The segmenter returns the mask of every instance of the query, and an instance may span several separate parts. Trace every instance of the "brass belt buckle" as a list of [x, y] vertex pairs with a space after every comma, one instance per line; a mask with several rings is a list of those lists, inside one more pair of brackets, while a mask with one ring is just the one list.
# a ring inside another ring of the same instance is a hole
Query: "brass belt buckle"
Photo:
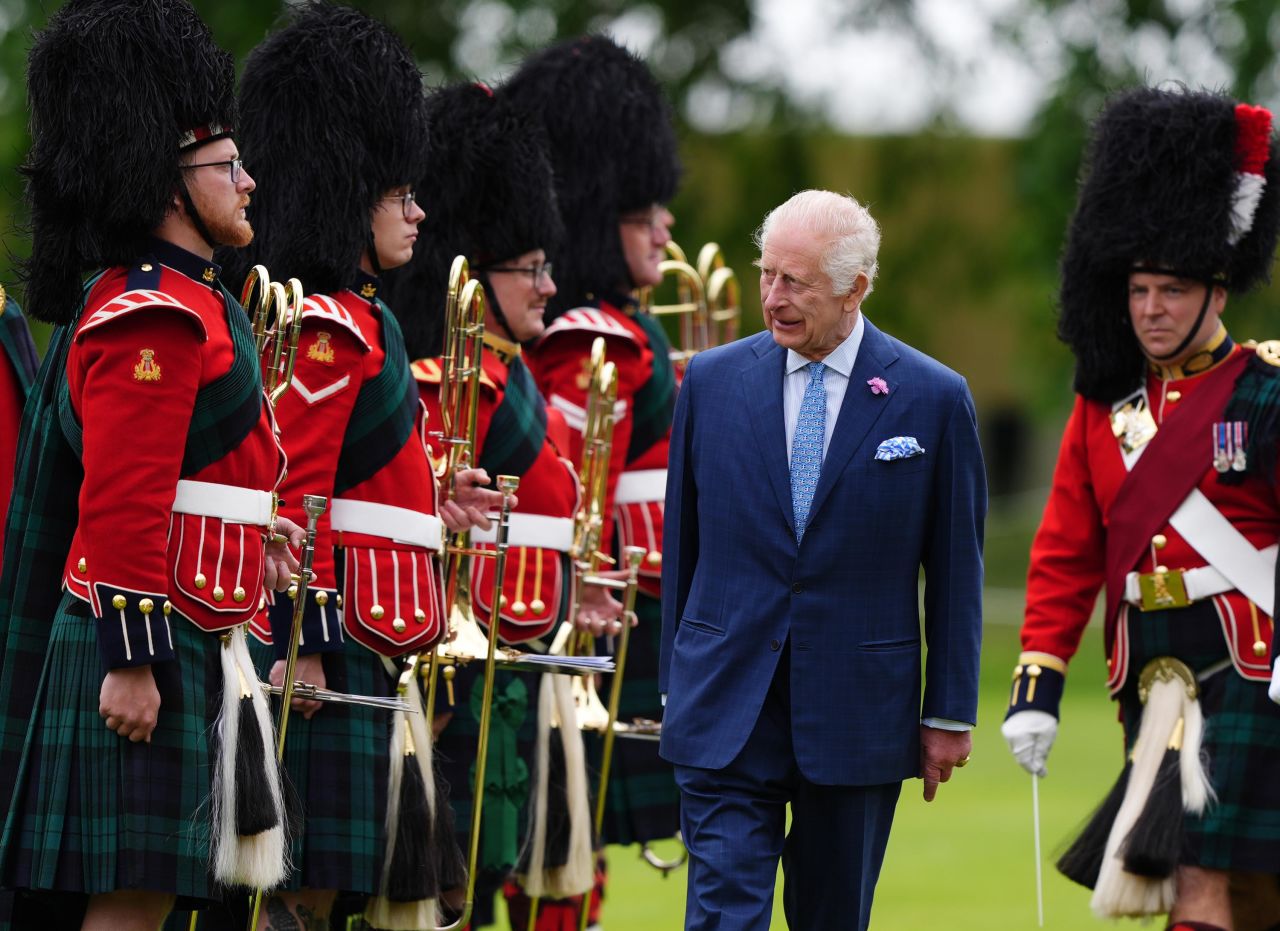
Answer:
[[1141, 573], [1138, 578], [1142, 611], [1150, 611], [1186, 607], [1191, 603], [1187, 595], [1182, 569], [1171, 570], [1159, 565], [1153, 573]]

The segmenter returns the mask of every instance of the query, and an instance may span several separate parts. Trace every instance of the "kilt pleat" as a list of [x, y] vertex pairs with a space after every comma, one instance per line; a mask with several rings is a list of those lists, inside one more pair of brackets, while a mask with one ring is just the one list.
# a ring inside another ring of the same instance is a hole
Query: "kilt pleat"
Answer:
[[[1229, 666], [1200, 681], [1200, 701], [1205, 720], [1202, 748], [1217, 798], [1200, 817], [1186, 818], [1187, 843], [1182, 862], [1207, 868], [1280, 873], [1280, 799], [1273, 790], [1274, 774], [1280, 771], [1280, 707], [1267, 698], [1267, 682], [1246, 680]], [[1142, 709], [1136, 693], [1136, 681], [1143, 664], [1158, 656], [1175, 656], [1197, 673], [1228, 658], [1221, 625], [1212, 602], [1202, 602], [1183, 609], [1130, 614], [1129, 634], [1132, 659], [1130, 678], [1119, 697], [1128, 744], [1136, 737]]]
[[[301, 822], [294, 834], [292, 853], [296, 868], [283, 888], [333, 889], [367, 895], [378, 893], [384, 854], [387, 790], [392, 712], [348, 704], [327, 703], [308, 721], [296, 712], [290, 714], [285, 743], [285, 769], [301, 809]], [[326, 684], [332, 690], [354, 694], [387, 697], [395, 694], [396, 680], [385, 672], [381, 658], [348, 638], [342, 651], [323, 654]], [[275, 658], [271, 648], [251, 639], [250, 650], [260, 676], [266, 681]], [[272, 708], [278, 714], [278, 700]]]
[[66, 594], [54, 619], [36, 705], [23, 747], [21, 769], [3, 836], [6, 868], [2, 881], [6, 887], [92, 894], [128, 888], [172, 893], [184, 899], [207, 900], [217, 897], [209, 867], [209, 801], [213, 750], [211, 737], [221, 679], [217, 639], [180, 620], [171, 626], [177, 659], [152, 666], [161, 701], [158, 722], [150, 743], [133, 743], [107, 730], [98, 712], [102, 672], [97, 652], [95, 625], [87, 605]]
[[[671, 837], [679, 830], [679, 795], [671, 765], [659, 757], [657, 741], [616, 739], [607, 790], [604, 829], [604, 843], [626, 845]], [[637, 595], [636, 610], [639, 622], [631, 634], [619, 709], [619, 720], [627, 721], [637, 718], [662, 720], [662, 709], [658, 686], [658, 666], [661, 638], [661, 605], [658, 599], [641, 593]], [[584, 735], [591, 774], [589, 782], [595, 794], [602, 757], [602, 738], [597, 735]], [[612, 676], [604, 675], [600, 689], [601, 700], [607, 703]]]

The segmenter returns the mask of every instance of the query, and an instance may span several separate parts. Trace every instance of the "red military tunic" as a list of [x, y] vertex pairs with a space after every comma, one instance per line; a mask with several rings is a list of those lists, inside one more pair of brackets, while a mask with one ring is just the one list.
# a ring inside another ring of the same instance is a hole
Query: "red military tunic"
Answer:
[[157, 241], [154, 254], [132, 267], [109, 268], [92, 286], [68, 353], [67, 378], [71, 406], [82, 429], [84, 480], [79, 493], [79, 523], [65, 568], [64, 584], [72, 594], [90, 603], [99, 623], [99, 648], [108, 668], [142, 665], [174, 658], [170, 617], [181, 617], [210, 632], [247, 622], [259, 605], [263, 587], [264, 557], [263, 537], [270, 519], [270, 497], [285, 464], [265, 398], [247, 415], [256, 419], [243, 440], [228, 454], [184, 476], [184, 441], [191, 427], [197, 392], [229, 374], [235, 355], [229, 311], [216, 280], [218, 267], [174, 246]]
[[[1127, 473], [1119, 441], [1111, 429], [1112, 406], [1078, 397], [1065, 430], [1048, 502], [1032, 547], [1022, 645], [1030, 653], [1043, 654], [1064, 664], [1074, 655], [1107, 574], [1105, 555], [1112, 507]], [[1276, 487], [1251, 474], [1239, 485], [1222, 484], [1213, 466], [1210, 431], [1182, 452], [1204, 461], [1204, 473], [1197, 488], [1257, 550], [1274, 544], [1280, 535], [1280, 503]], [[1272, 623], [1269, 605], [1253, 605], [1241, 592], [1233, 590], [1211, 596], [1235, 670], [1247, 679], [1268, 679]], [[1223, 365], [1230, 356], [1250, 350], [1235, 346], [1210, 368], [1191, 374], [1179, 370], [1166, 380], [1152, 370], [1145, 386], [1150, 409], [1158, 428], [1195, 394], [1218, 379], [1235, 377]], [[1131, 571], [1150, 574], [1158, 564], [1172, 570], [1203, 567], [1207, 561], [1168, 522], [1153, 536], [1160, 545], [1149, 545]], [[1116, 693], [1128, 676], [1128, 605], [1124, 604], [1105, 620], [1110, 688]]]
[[[606, 360], [616, 365], [618, 390], [612, 452], [606, 490], [605, 512], [614, 514], [619, 546], [643, 546], [647, 554], [640, 571], [640, 590], [657, 598], [660, 590], [662, 530], [670, 425], [669, 410], [661, 431], [640, 449], [635, 449], [636, 398], [664, 367], [670, 370], [666, 344], [657, 345], [647, 329], [638, 321], [635, 305], [627, 301], [626, 309], [604, 300], [597, 307], [585, 307], [565, 312], [546, 331], [530, 355], [529, 364], [549, 405], [560, 411], [572, 429], [571, 450], [575, 462], [582, 462], [582, 432], [585, 427], [591, 345], [598, 336], [606, 339]], [[614, 528], [607, 523], [602, 533], [601, 550], [609, 554], [614, 543]]]
[[[414, 398], [413, 427], [397, 450], [384, 450], [375, 471], [352, 485], [343, 485], [346, 458], [383, 439], [354, 435], [361, 426], [358, 400], [365, 389], [376, 390], [375, 381], [399, 373], [388, 370], [403, 363], [405, 387], [413, 390], [398, 325], [377, 298], [378, 280], [362, 274], [351, 290], [306, 298], [294, 380], [276, 409], [290, 465], [283, 487], [281, 512], [302, 524], [302, 495], [311, 493], [329, 498], [329, 506], [318, 522], [314, 562], [315, 578], [308, 593], [299, 652], [304, 655], [342, 650], [343, 630], [370, 649], [391, 657], [429, 647], [442, 633], [443, 598], [439, 552], [442, 536], [437, 510], [437, 490], [425, 435], [425, 410]], [[260, 639], [274, 639], [279, 656], [287, 645], [288, 615], [283, 598], [272, 614], [275, 638], [259, 625], [254, 630]]]
[[[502, 614], [500, 636], [508, 643], [527, 642], [547, 635], [564, 616], [568, 600], [567, 555], [573, 532], [572, 521], [578, 505], [578, 484], [573, 465], [563, 456], [574, 441], [560, 411], [545, 406], [535, 391], [515, 397], [508, 392], [513, 366], [523, 367], [519, 345], [486, 333], [477, 414], [478, 447], [473, 453], [473, 463], [486, 468], [492, 480], [509, 468], [520, 468], [519, 508], [511, 517], [504, 590], [509, 606]], [[488, 624], [493, 600], [494, 562], [490, 559], [474, 559], [471, 572], [471, 594], [479, 621]], [[413, 367], [431, 423], [441, 425], [439, 390], [441, 375], [440, 360], [418, 360]], [[494, 532], [472, 531], [472, 542], [484, 547]], [[536, 414], [536, 407], [545, 411], [545, 429]], [[499, 443], [508, 451], [503, 459], [497, 459]]]

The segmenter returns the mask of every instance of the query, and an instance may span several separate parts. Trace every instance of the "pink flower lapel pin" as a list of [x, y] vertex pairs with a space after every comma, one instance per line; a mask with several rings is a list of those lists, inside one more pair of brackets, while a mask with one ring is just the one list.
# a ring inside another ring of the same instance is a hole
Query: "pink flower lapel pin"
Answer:
[[870, 388], [872, 395], [886, 395], [890, 392], [888, 386], [883, 378], [877, 376], [868, 379], [866, 383]]

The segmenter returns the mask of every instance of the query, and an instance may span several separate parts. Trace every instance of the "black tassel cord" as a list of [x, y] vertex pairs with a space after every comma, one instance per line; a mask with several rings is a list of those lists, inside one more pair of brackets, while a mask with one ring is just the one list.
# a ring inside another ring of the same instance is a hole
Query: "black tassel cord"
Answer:
[[1119, 849], [1126, 872], [1154, 879], [1165, 879], [1172, 875], [1180, 860], [1184, 838], [1184, 817], [1180, 765], [1180, 749], [1170, 746], [1163, 757], [1150, 795], [1137, 821]]
[[1057, 869], [1069, 879], [1091, 890], [1096, 886], [1109, 835], [1126, 793], [1132, 766], [1131, 758], [1126, 763], [1119, 777], [1104, 800], [1091, 816], [1075, 840], [1061, 856], [1057, 862]]

